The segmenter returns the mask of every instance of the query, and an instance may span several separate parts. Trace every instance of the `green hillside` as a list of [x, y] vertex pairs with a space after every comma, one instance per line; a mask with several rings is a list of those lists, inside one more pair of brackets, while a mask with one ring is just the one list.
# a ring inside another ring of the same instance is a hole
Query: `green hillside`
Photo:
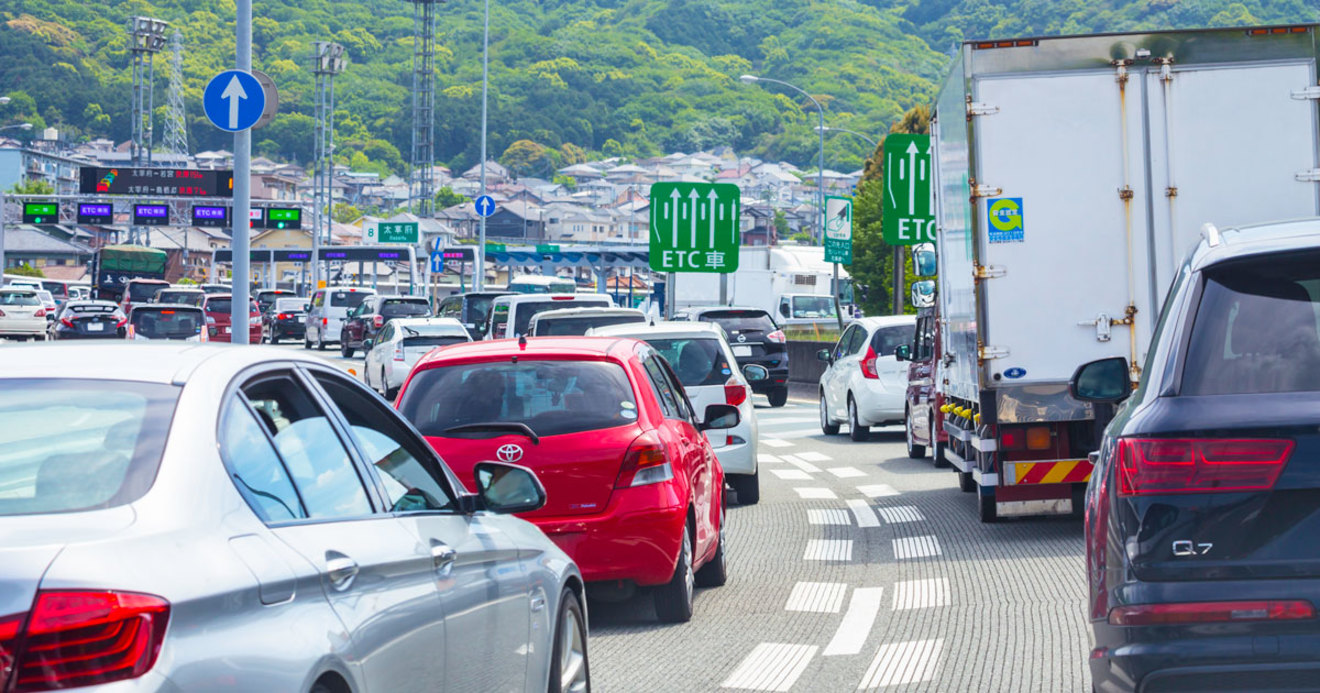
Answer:
[[[524, 172], [541, 174], [594, 153], [635, 157], [721, 146], [808, 166], [815, 160], [815, 114], [798, 95], [740, 83], [737, 75], [749, 72], [797, 83], [825, 103], [829, 125], [882, 134], [908, 108], [928, 101], [957, 40], [979, 37], [1320, 20], [1315, 0], [703, 0], [492, 0], [490, 150], [499, 159], [513, 143], [523, 140], [508, 157]], [[0, 90], [14, 99], [0, 110], [0, 121], [58, 126], [73, 138], [129, 139], [131, 74], [125, 27], [128, 16], [143, 14], [168, 20], [183, 32], [190, 141], [194, 150], [230, 147], [231, 137], [208, 125], [201, 115], [200, 94], [206, 78], [232, 64], [234, 0], [10, 0], [0, 14]], [[336, 82], [338, 157], [358, 168], [403, 172], [409, 149], [413, 6], [405, 0], [255, 0], [254, 64], [273, 78], [281, 90], [281, 116], [253, 137], [259, 153], [296, 161], [308, 160], [312, 147], [310, 51], [314, 40], [334, 40], [348, 47], [350, 66]], [[481, 4], [472, 0], [453, 0], [438, 7], [437, 159], [459, 169], [477, 162], [479, 149]], [[828, 140], [826, 166], [845, 170], [859, 167], [870, 149], [858, 139], [841, 135]], [[157, 59], [157, 107], [163, 112], [165, 82], [163, 60]]]

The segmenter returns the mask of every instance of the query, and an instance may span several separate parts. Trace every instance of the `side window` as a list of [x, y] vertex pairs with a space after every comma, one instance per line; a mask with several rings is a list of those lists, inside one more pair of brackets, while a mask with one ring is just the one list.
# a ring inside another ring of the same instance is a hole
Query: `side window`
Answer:
[[460, 318], [461, 308], [461, 300], [456, 300], [452, 298], [444, 300], [440, 307], [439, 313], [441, 317]]
[[273, 442], [303, 500], [308, 516], [315, 518], [353, 517], [370, 514], [372, 510], [364, 485], [347, 451], [324, 412], [317, 406], [299, 382], [289, 375], [260, 378], [246, 385], [243, 390]]
[[373, 397], [343, 382], [337, 377], [318, 372], [313, 375], [348, 421], [355, 443], [367, 461], [377, 470], [384, 485], [391, 511], [436, 510], [450, 510], [454, 508], [453, 495], [447, 488], [444, 474], [430, 449], [396, 420], [397, 414], [382, 405]]
[[392, 339], [394, 328], [394, 324], [387, 324], [378, 334], [373, 344], [378, 344], [385, 343]]
[[695, 415], [691, 404], [686, 395], [686, 391], [666, 360], [656, 362], [661, 366], [664, 377], [671, 390], [675, 395], [675, 399], [679, 407], [679, 418], [695, 419]]
[[848, 348], [849, 344], [853, 341], [860, 329], [858, 326], [854, 325], [847, 328], [836, 344], [834, 351], [834, 356], [836, 360], [849, 354]]
[[236, 397], [227, 407], [221, 426], [220, 439], [220, 452], [227, 465], [229, 473], [241, 494], [258, 517], [268, 523], [307, 518], [307, 514], [284, 465], [267, 434], [243, 401]]
[[672, 389], [665, 380], [664, 371], [656, 356], [652, 355], [645, 358], [643, 364], [648, 376], [648, 379], [656, 394], [666, 418], [677, 418], [681, 417], [679, 406]]

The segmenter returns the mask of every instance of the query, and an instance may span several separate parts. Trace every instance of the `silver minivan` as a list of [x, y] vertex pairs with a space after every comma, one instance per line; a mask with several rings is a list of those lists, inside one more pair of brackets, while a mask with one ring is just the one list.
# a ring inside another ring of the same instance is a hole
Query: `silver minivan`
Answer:
[[368, 287], [352, 286], [336, 286], [316, 290], [313, 294], [308, 308], [304, 341], [304, 348], [309, 349], [314, 346], [319, 350], [324, 350], [327, 344], [338, 344], [343, 325], [348, 312], [362, 304], [369, 297], [375, 295], [376, 291]]
[[613, 299], [608, 294], [514, 294], [496, 298], [492, 305], [488, 326], [485, 336], [486, 340], [513, 338], [521, 336], [529, 336], [529, 327], [532, 319], [536, 314], [553, 310], [588, 307], [614, 307]]

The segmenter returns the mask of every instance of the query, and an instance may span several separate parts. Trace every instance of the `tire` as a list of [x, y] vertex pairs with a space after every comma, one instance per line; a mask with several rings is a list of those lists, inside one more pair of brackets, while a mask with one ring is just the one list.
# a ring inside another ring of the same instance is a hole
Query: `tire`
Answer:
[[311, 344], [308, 337], [305, 332], [303, 342], [303, 347], [306, 351], [311, 349]]
[[912, 459], [923, 459], [926, 455], [926, 446], [915, 444], [914, 440], [911, 413], [910, 409], [905, 411], [905, 434], [907, 453], [908, 457]]
[[655, 610], [660, 621], [667, 623], [681, 623], [690, 621], [693, 613], [693, 604], [695, 589], [695, 575], [692, 568], [692, 544], [690, 531], [685, 524], [680, 553], [670, 582], [655, 589], [653, 597]]
[[725, 550], [726, 535], [725, 528], [725, 517], [723, 511], [721, 514], [716, 553], [707, 564], [695, 573], [695, 584], [702, 587], [719, 587], [726, 584], [728, 575], [727, 568], [727, 558]]
[[869, 426], [862, 426], [859, 422], [855, 401], [850, 393], [848, 398], [849, 436], [852, 441], [859, 442], [863, 442], [869, 439], [870, 430]]
[[970, 472], [957, 472], [958, 480], [958, 484], [961, 491], [966, 492], [971, 492], [977, 489]]
[[995, 496], [980, 494], [978, 488], [978, 503], [979, 517], [981, 522], [987, 524], [998, 522]]
[[351, 358], [356, 350], [351, 347], [347, 336], [341, 332], [340, 349], [341, 356], [346, 359]]
[[823, 433], [827, 435], [837, 435], [840, 430], [840, 425], [836, 423], [832, 423], [829, 418], [828, 411], [828, 407], [823, 390], [820, 395], [820, 422]]
[[788, 393], [788, 389], [786, 388], [778, 388], [770, 391], [766, 394], [772, 407], [783, 407], [787, 403]]
[[316, 343], [316, 347], [318, 351], [325, 351], [326, 345], [323, 339], [323, 334], [318, 330], [318, 337]]
[[737, 474], [730, 474], [726, 477], [735, 491], [740, 505], [754, 505], [758, 503], [760, 498], [759, 483], [759, 469], [751, 475]]
[[575, 593], [566, 587], [562, 593], [552, 649], [551, 665], [547, 689], [548, 693], [590, 693], [590, 678], [587, 630], [580, 603]]
[[272, 345], [278, 344], [280, 339], [278, 333], [272, 330], [269, 336], [269, 343]]

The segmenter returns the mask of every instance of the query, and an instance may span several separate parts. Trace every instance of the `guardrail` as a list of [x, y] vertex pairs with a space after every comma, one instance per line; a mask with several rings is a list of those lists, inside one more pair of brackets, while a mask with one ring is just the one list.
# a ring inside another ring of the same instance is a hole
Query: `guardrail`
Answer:
[[803, 341], [789, 340], [787, 344], [789, 357], [789, 381], [794, 382], [816, 384], [828, 364], [817, 359], [816, 354], [822, 349], [827, 349], [833, 346], [833, 342]]

